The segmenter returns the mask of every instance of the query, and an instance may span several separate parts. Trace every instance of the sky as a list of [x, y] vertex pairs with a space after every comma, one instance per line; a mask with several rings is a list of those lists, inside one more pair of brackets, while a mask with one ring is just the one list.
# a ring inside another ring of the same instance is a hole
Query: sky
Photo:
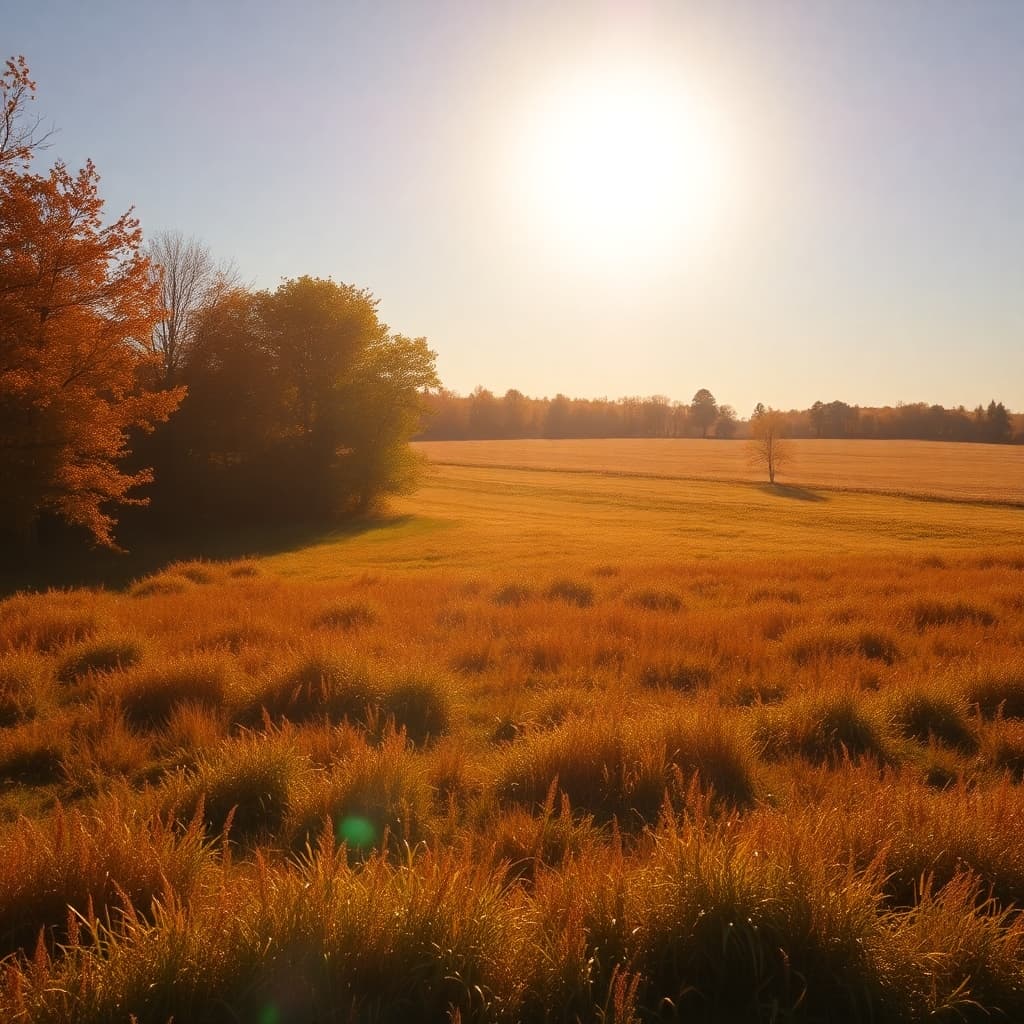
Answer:
[[33, 110], [57, 130], [42, 161], [96, 162], [110, 217], [133, 205], [146, 233], [172, 229], [197, 237], [255, 288], [274, 288], [282, 279], [310, 273], [371, 289], [393, 331], [428, 338], [446, 387], [587, 397], [661, 394], [684, 401], [704, 386], [746, 416], [757, 402], [788, 409], [836, 399], [864, 406], [916, 401], [973, 407], [994, 398], [1024, 411], [1024, 3], [1014, 0], [717, 0], [713, 2], [341, 2], [37, 0], [5, 10], [0, 51], [25, 54], [39, 87]]

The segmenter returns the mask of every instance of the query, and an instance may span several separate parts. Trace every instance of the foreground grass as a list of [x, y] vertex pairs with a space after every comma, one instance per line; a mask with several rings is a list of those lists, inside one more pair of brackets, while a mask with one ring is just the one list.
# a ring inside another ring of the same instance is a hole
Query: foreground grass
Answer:
[[121, 591], [79, 590], [16, 595], [0, 605], [0, 1017], [28, 1021], [637, 1021], [879, 1021], [1024, 1019], [1024, 849], [1024, 555], [1014, 510], [850, 494], [800, 503], [750, 487], [706, 484], [678, 496], [666, 481], [569, 481], [445, 468], [420, 495], [420, 516], [260, 561], [177, 562]]

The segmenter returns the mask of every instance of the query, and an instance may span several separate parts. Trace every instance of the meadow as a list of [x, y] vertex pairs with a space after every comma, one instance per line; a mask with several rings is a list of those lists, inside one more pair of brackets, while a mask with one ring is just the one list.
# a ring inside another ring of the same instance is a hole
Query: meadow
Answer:
[[594, 442], [510, 446], [422, 445], [435, 461], [421, 489], [374, 523], [256, 558], [176, 561], [119, 589], [87, 588], [15, 593], [0, 605], [0, 1017], [24, 1021], [578, 1021], [891, 1021], [1024, 1019], [1024, 847], [1024, 546], [1017, 451], [933, 480], [934, 456], [874, 443], [861, 475], [832, 490], [806, 466], [773, 489], [729, 470], [658, 459], [661, 442], [609, 442], [605, 473]]
[[[780, 479], [791, 485], [976, 501], [993, 501], [1024, 504], [1024, 448], [1006, 445], [905, 441], [796, 439], [786, 442], [791, 457]], [[473, 466], [526, 468], [684, 479], [759, 482], [765, 474], [750, 463], [746, 445], [743, 441], [684, 439], [639, 439], [417, 442], [414, 447], [436, 463]]]

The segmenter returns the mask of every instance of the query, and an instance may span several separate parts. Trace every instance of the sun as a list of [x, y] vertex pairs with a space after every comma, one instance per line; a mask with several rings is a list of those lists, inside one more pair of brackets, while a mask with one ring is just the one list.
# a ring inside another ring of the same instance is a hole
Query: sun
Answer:
[[525, 216], [533, 218], [536, 232], [578, 262], [620, 263], [672, 258], [673, 253], [687, 249], [710, 229], [722, 198], [726, 167], [724, 152], [711, 117], [675, 77], [636, 69], [585, 73], [550, 85], [535, 100], [522, 145], [521, 191]]

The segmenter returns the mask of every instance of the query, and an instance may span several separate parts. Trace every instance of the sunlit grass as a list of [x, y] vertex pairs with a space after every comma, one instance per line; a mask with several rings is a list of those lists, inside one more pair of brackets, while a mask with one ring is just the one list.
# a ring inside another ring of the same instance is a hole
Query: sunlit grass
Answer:
[[807, 502], [739, 485], [444, 469], [408, 507], [419, 514], [258, 561], [176, 563], [120, 593], [88, 590], [16, 595], [0, 603], [0, 941], [11, 954], [0, 982], [0, 1016], [35, 1021], [243, 1019], [538, 1021], [745, 1020], [880, 1022], [1024, 1015], [1024, 948], [1017, 908], [1024, 900], [1024, 670], [1024, 557], [1015, 510], [847, 493]]

